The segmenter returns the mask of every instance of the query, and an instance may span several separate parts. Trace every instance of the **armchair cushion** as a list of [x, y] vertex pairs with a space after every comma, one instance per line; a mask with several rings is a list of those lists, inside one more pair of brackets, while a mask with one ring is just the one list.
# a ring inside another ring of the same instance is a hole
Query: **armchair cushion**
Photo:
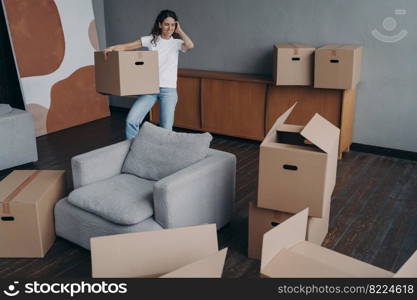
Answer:
[[142, 178], [154, 180], [159, 180], [187, 167], [196, 162], [206, 157], [208, 152], [212, 136], [208, 133], [199, 134], [183, 133], [174, 132], [154, 125], [145, 121], [138, 135], [133, 141], [122, 168], [122, 172], [132, 174]]
[[105, 180], [99, 181], [79, 188], [70, 193], [68, 200], [71, 204], [101, 217], [116, 224], [125, 225], [131, 225], [136, 224], [150, 217], [154, 214], [153, 209], [153, 191], [154, 181], [139, 178], [129, 174], [120, 174]]
[[131, 145], [132, 140], [130, 139], [85, 153], [76, 156], [71, 159], [72, 171], [74, 187], [76, 189], [82, 186], [88, 185], [92, 183], [107, 179], [114, 176], [120, 175], [123, 164]]

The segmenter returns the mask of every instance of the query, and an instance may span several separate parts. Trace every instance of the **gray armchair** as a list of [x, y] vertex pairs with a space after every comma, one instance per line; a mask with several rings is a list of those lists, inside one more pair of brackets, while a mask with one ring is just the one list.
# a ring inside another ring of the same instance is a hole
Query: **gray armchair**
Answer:
[[[133, 175], [120, 173], [132, 141], [128, 140], [80, 155], [72, 157], [72, 166], [74, 190], [68, 197], [60, 200], [55, 207], [55, 223], [57, 235], [73, 242], [85, 248], [90, 250], [90, 237], [133, 232], [146, 231], [211, 223], [215, 223], [218, 230], [229, 222], [231, 215], [235, 192], [236, 159], [234, 155], [226, 152], [210, 149], [206, 158], [195, 163], [158, 181], [147, 180]], [[71, 197], [78, 200], [70, 201]]]
[[0, 104], [0, 170], [9, 168], [28, 163], [37, 161], [38, 157], [35, 132], [35, 127], [32, 115], [30, 112], [12, 108], [6, 104]]

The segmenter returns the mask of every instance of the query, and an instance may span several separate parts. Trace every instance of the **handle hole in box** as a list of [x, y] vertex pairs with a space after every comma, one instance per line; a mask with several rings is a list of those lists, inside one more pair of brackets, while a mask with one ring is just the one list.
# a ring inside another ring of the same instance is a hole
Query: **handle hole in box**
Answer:
[[284, 166], [283, 164], [283, 169], [287, 170], [296, 171], [298, 170], [298, 167], [294, 165], [290, 165], [286, 164]]
[[144, 65], [144, 62], [142, 61], [139, 61], [135, 62], [135, 65]]
[[2, 219], [0, 220], [5, 221], [14, 221], [15, 220], [13, 216], [5, 216], [0, 218]]
[[299, 57], [292, 57], [292, 61], [299, 61], [302, 59]]
[[337, 59], [332, 59], [331, 58], [330, 63], [339, 63], [339, 60]]

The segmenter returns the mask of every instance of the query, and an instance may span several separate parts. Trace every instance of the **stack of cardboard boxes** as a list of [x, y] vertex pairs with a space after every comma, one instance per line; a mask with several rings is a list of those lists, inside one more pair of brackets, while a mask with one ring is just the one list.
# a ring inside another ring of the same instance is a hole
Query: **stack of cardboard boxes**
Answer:
[[[249, 204], [249, 231], [248, 256], [257, 259], [261, 259], [263, 234], [305, 208], [309, 207], [309, 216], [306, 236], [307, 240], [319, 245], [323, 242], [328, 230], [331, 196], [336, 182], [337, 156], [340, 130], [316, 113], [305, 126], [285, 124], [286, 120], [294, 109], [295, 105], [278, 118], [263, 141], [260, 147], [258, 191], [257, 203]], [[317, 88], [350, 89], [356, 86], [360, 79], [360, 70], [362, 58], [362, 47], [348, 45], [344, 46], [336, 45], [329, 45], [318, 49], [304, 44], [275, 44], [274, 49], [274, 84], [279, 85], [313, 86]]]
[[274, 66], [273, 71], [274, 79], [274, 83], [279, 86], [313, 86], [316, 88], [339, 89], [352, 89], [359, 83], [361, 70], [363, 46], [353, 45], [327, 45], [316, 49], [309, 45], [297, 43], [274, 44]]
[[339, 138], [339, 129], [316, 113], [306, 126], [290, 125], [284, 123], [294, 109], [295, 105], [279, 117], [263, 141], [260, 147], [258, 191], [257, 206], [250, 203], [249, 212], [249, 244], [248, 255], [252, 258], [260, 259], [261, 254], [262, 236], [266, 232], [306, 207], [310, 208], [307, 239], [313, 243], [321, 244], [327, 234], [329, 217], [331, 196], [335, 185], [336, 177], [338, 144]]

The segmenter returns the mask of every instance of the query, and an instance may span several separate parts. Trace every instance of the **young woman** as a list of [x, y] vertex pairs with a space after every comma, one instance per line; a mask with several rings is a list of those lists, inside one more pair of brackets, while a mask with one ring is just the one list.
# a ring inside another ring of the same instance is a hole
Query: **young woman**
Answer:
[[129, 112], [126, 122], [126, 138], [132, 138], [136, 136], [142, 121], [159, 98], [160, 104], [160, 123], [161, 127], [172, 130], [175, 108], [177, 100], [177, 92], [176, 87], [177, 79], [178, 57], [179, 51], [185, 52], [194, 47], [193, 42], [182, 29], [178, 21], [177, 15], [172, 11], [168, 10], [164, 10], [159, 13], [156, 19], [150, 35], [142, 37], [140, 39], [130, 43], [115, 45], [105, 49], [105, 55], [110, 51], [132, 50], [146, 46], [149, 50], [158, 51], [159, 67], [160, 93], [156, 94], [141, 95], [135, 102]]

